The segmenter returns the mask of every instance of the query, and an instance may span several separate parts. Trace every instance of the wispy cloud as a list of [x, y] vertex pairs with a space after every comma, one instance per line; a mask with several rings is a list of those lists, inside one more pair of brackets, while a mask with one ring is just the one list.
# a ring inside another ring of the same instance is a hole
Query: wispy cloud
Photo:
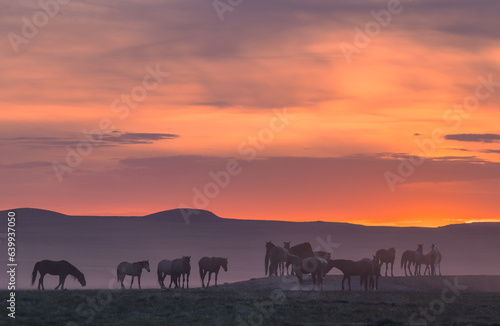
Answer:
[[[102, 147], [115, 147], [125, 145], [152, 144], [161, 140], [171, 140], [180, 137], [176, 134], [154, 133], [135, 133], [127, 132], [123, 133], [118, 131], [115, 131], [109, 134], [97, 135], [92, 135], [93, 138], [97, 140], [102, 139], [95, 145]], [[83, 140], [75, 136], [70, 137], [26, 137], [4, 138], [0, 138], [1, 141], [13, 143], [19, 146], [24, 146], [38, 148], [48, 147], [52, 148], [56, 147], [75, 146]]]
[[444, 136], [446, 137], [444, 138], [448, 140], [453, 140], [467, 142], [476, 142], [489, 143], [500, 142], [500, 135], [498, 134], [452, 134]]

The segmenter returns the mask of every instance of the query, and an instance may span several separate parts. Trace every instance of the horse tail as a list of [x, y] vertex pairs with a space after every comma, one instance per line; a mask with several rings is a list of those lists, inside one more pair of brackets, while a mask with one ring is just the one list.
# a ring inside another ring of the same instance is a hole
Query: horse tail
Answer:
[[202, 268], [201, 264], [199, 264], [199, 269], [200, 279], [203, 279], [203, 266]]
[[157, 271], [158, 281], [160, 286], [162, 286], [161, 281], [161, 275], [162, 273], [159, 267], [158, 266]]
[[266, 253], [265, 258], [265, 275], [267, 275], [269, 264], [269, 253]]
[[33, 285], [36, 279], [37, 274], [38, 272], [39, 266], [39, 262], [37, 262], [34, 267], [32, 274], [32, 280], [31, 284]]
[[402, 269], [405, 261], [405, 255], [403, 254], [401, 258], [401, 267]]

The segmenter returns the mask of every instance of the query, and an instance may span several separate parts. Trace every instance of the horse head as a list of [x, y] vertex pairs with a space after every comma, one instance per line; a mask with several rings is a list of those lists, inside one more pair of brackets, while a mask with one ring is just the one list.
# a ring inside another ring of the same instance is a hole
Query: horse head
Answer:
[[225, 272], [227, 272], [228, 258], [223, 258], [221, 261], [221, 265]]
[[268, 241], [265, 246], [266, 248], [266, 252], [268, 252], [274, 247], [276, 246], [270, 241]]
[[420, 252], [421, 254], [423, 251], [423, 244], [417, 244], [418, 247], [416, 251]]
[[142, 267], [145, 268], [149, 273], [150, 271], [149, 260], [145, 260], [147, 261], [142, 261]]
[[83, 273], [80, 273], [82, 274], [77, 277], [77, 278], [79, 282], [82, 286], [86, 286], [86, 280]]
[[191, 256], [182, 256], [182, 264], [185, 266], [189, 266], [190, 264], [190, 260]]
[[284, 248], [288, 250], [289, 248], [290, 250], [290, 243], [291, 243], [289, 240], [288, 242], [284, 242]]

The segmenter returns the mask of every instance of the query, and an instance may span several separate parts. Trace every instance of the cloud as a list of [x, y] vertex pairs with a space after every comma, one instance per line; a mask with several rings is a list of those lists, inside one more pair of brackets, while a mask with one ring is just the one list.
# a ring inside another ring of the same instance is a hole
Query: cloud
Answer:
[[[161, 140], [171, 140], [180, 137], [176, 134], [152, 133], [135, 133], [114, 131], [110, 134], [103, 134], [101, 140], [101, 135], [90, 135], [90, 137], [96, 140], [95, 145], [101, 147], [115, 147], [123, 145], [152, 144]], [[1, 138], [1, 140], [14, 143], [18, 145], [35, 148], [65, 147], [66, 146], [75, 146], [84, 141], [88, 140], [83, 135], [79, 138], [75, 136], [69, 137], [25, 137], [5, 138]]]
[[500, 142], [500, 135], [496, 134], [451, 134], [445, 136], [445, 139], [452, 140], [467, 142], [476, 142], [489, 143]]

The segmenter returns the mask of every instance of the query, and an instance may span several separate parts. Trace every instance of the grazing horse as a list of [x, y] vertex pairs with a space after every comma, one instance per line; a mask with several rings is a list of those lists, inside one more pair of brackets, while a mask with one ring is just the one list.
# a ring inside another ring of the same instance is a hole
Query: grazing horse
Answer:
[[436, 275], [437, 271], [438, 268], [440, 277], [441, 275], [440, 263], [442, 259], [442, 255], [437, 245], [436, 244], [432, 244], [433, 261], [434, 263], [431, 267], [432, 271], [432, 275]]
[[125, 288], [123, 282], [127, 274], [128, 275], [132, 276], [131, 284], [130, 285], [130, 289], [132, 288], [134, 277], [137, 276], [139, 289], [141, 289], [140, 282], [142, 271], [142, 269], [146, 269], [150, 273], [149, 261], [141, 261], [132, 263], [126, 262], [122, 262], [118, 265], [117, 270], [117, 278], [121, 285], [122, 290]]
[[411, 250], [407, 250], [402, 254], [401, 263], [401, 268], [404, 268], [405, 274], [406, 277], [407, 275], [407, 268], [410, 275], [411, 276], [412, 276], [411, 269], [411, 264], [414, 263], [415, 265], [415, 276], [417, 272], [417, 268], [419, 267], [418, 262], [423, 253], [423, 244], [417, 244], [418, 247], [416, 251]]
[[[164, 281], [166, 277], [166, 275], [172, 275], [172, 261], [168, 260], [169, 259], [164, 259], [158, 263], [157, 271], [158, 277], [158, 281], [161, 287], [161, 288], [165, 288]], [[171, 287], [173, 280], [171, 276], [171, 280], [168, 288], [172, 288]]]
[[329, 271], [334, 267], [340, 270], [344, 275], [342, 281], [342, 290], [344, 290], [344, 282], [347, 278], [349, 287], [349, 291], [351, 291], [351, 276], [360, 276], [360, 284], [365, 284], [365, 290], [368, 290], [368, 283], [370, 275], [372, 275], [373, 271], [373, 267], [372, 262], [368, 259], [357, 261], [348, 260], [340, 259], [328, 261], [327, 266], [327, 272]]
[[74, 276], [79, 282], [82, 286], [86, 286], [86, 281], [83, 273], [74, 266], [65, 260], [57, 261], [43, 260], [36, 263], [33, 270], [32, 275], [32, 285], [34, 284], [38, 271], [40, 275], [38, 286], [38, 290], [44, 290], [43, 279], [46, 274], [55, 275], [59, 275], [59, 284], [55, 287], [56, 291], [59, 287], [64, 290], [64, 285], [66, 277], [70, 275]]
[[271, 242], [266, 242], [265, 268], [265, 276], [269, 271], [269, 276], [275, 275], [278, 276], [278, 268], [281, 275], [283, 275], [284, 269], [284, 265], [286, 261], [287, 257], [287, 253], [285, 249], [281, 247], [275, 245]]
[[190, 256], [183, 256], [179, 259], [174, 259], [172, 262], [172, 266], [171, 270], [172, 272], [171, 277], [174, 282], [176, 288], [180, 287], [180, 276], [182, 276], [182, 287], [183, 289], [186, 280], [186, 288], [189, 288], [189, 279], [191, 267], [190, 264]]
[[395, 276], [393, 274], [393, 267], [395, 259], [396, 253], [396, 251], [394, 247], [387, 249], [381, 249], [377, 251], [375, 255], [378, 259], [380, 262], [380, 266], [381, 268], [384, 263], [386, 264], [385, 276], [387, 276], [388, 266], [389, 262], [391, 265], [391, 276]]
[[303, 274], [311, 274], [313, 283], [313, 289], [316, 289], [316, 284], [318, 284], [319, 289], [323, 291], [323, 278], [326, 273], [327, 261], [321, 258], [316, 257], [312, 257], [302, 258], [295, 255], [289, 254], [288, 257], [292, 265], [292, 269], [297, 277], [299, 282], [299, 285], [302, 286], [303, 278]]
[[202, 257], [198, 263], [200, 276], [202, 283], [202, 287], [205, 287], [204, 279], [208, 271], [208, 281], [206, 286], [208, 287], [211, 279], [211, 274], [215, 272], [215, 286], [217, 286], [217, 280], [219, 271], [221, 266], [226, 273], [227, 271], [228, 258], [214, 257]]

